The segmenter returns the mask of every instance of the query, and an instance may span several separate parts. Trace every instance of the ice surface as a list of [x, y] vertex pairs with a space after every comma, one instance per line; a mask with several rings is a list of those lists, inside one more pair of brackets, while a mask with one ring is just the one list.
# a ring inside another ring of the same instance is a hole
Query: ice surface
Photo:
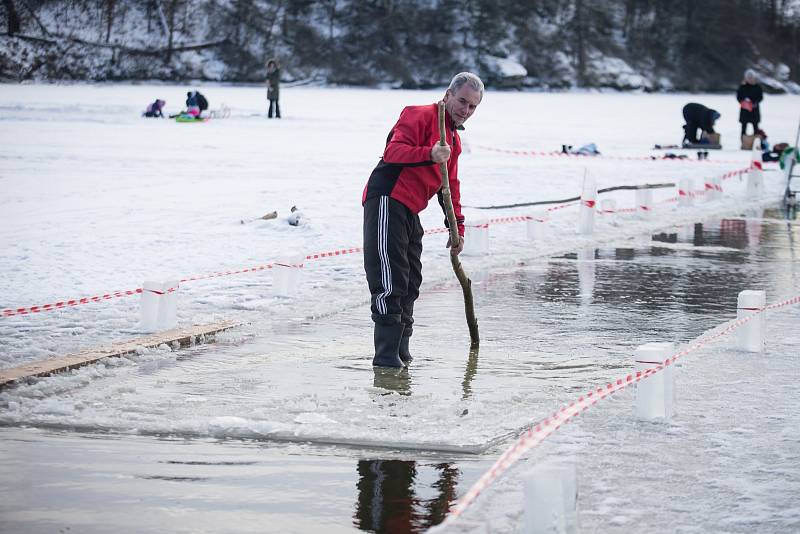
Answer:
[[[266, 444], [275, 439], [453, 451], [464, 475], [457, 489], [462, 494], [502, 449], [502, 439], [544, 416], [564, 402], [629, 370], [631, 349], [644, 342], [670, 340], [684, 344], [733, 315], [738, 290], [766, 288], [768, 299], [798, 293], [797, 227], [765, 220], [763, 210], [783, 191], [780, 173], [766, 172], [766, 196], [757, 202], [745, 199], [746, 182], [736, 177], [723, 181], [724, 197], [677, 211], [671, 189], [654, 190], [654, 215], [648, 219], [629, 212], [597, 216], [593, 236], [577, 236], [577, 205], [550, 213], [541, 236], [529, 241], [523, 221], [490, 224], [488, 254], [463, 259], [473, 281], [482, 337], [480, 353], [470, 354], [461, 298], [447, 258], [444, 233], [425, 236], [423, 297], [418, 302], [413, 371], [404, 376], [376, 376], [370, 365], [371, 334], [360, 254], [352, 253], [307, 261], [295, 297], [275, 297], [272, 269], [186, 281], [178, 292], [178, 325], [237, 318], [249, 326], [219, 336], [219, 343], [175, 352], [164, 346], [0, 392], [0, 424], [185, 440], [190, 449], [207, 438]], [[146, 104], [159, 96], [178, 109], [185, 87], [112, 85], [1, 86], [0, 91], [0, 269], [0, 308], [15, 308], [139, 287], [145, 279], [183, 278], [264, 266], [277, 259], [361, 246], [360, 193], [402, 105], [434, 102], [441, 93], [347, 89], [291, 88], [284, 93], [284, 119], [266, 121], [263, 88], [204, 86], [213, 108], [223, 101], [232, 108], [231, 118], [190, 125], [137, 117]], [[715, 376], [724, 352], [714, 347], [685, 364], [691, 387], [679, 384], [676, 420], [665, 426], [643, 426], [628, 418], [633, 401], [620, 394], [539, 449], [529, 458], [580, 452], [581, 519], [589, 531], [665, 531], [686, 510], [686, 524], [732, 531], [784, 531], [798, 524], [796, 419], [788, 407], [797, 400], [786, 358], [796, 353], [795, 315], [787, 314], [774, 327], [787, 334], [766, 357], [765, 373], [741, 358]], [[460, 162], [463, 204], [472, 206], [577, 196], [586, 171], [603, 187], [694, 178], [695, 182], [749, 165], [750, 153], [738, 150], [735, 99], [729, 95], [538, 94], [489, 92], [464, 133], [467, 146]], [[138, 297], [122, 297], [46, 313], [0, 318], [0, 367], [8, 367], [137, 336]], [[651, 145], [680, 142], [681, 105], [694, 99], [722, 111], [723, 151], [712, 152], [707, 163], [614, 158], [649, 156]], [[464, 519], [511, 532], [521, 517], [516, 470]], [[793, 139], [800, 96], [769, 96], [762, 112], [772, 142]], [[530, 157], [482, 150], [479, 145], [507, 149], [548, 151], [595, 141], [603, 158]], [[468, 223], [514, 215], [542, 214], [541, 207], [496, 211], [467, 208]], [[632, 190], [602, 195], [622, 210], [635, 204]], [[436, 203], [421, 215], [427, 230], [443, 225]], [[293, 228], [285, 220], [294, 204], [302, 207], [306, 224]], [[727, 425], [729, 416], [757, 411], [770, 416]], [[649, 493], [664, 457], [666, 484]], [[148, 477], [208, 476], [154, 469]], [[277, 209], [279, 218], [241, 223]], [[461, 461], [460, 452], [485, 452], [475, 460]], [[693, 473], [706, 471], [710, 481], [700, 483]]]
[[[798, 337], [793, 328], [800, 316], [796, 306], [770, 315], [772, 329], [771, 346], [761, 358], [736, 350], [734, 336], [685, 358], [677, 370], [677, 413], [669, 423], [638, 423], [633, 415], [634, 394], [632, 390], [615, 395], [569, 424], [515, 465], [511, 472], [494, 484], [464, 517], [466, 523], [490, 524], [494, 532], [516, 532], [521, 521], [522, 477], [529, 466], [568, 454], [575, 459], [578, 474], [579, 520], [583, 532], [764, 532], [777, 533], [795, 530], [800, 521], [800, 462], [800, 440], [797, 435], [800, 419], [794, 406], [796, 385], [785, 374], [794, 375]], [[456, 523], [450, 532], [467, 531]]]

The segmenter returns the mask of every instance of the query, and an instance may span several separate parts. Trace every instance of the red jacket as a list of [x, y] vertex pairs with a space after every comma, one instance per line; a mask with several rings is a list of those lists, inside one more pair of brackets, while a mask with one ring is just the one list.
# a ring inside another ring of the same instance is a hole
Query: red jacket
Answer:
[[[439, 141], [438, 104], [421, 106], [410, 106], [403, 109], [397, 122], [389, 133], [383, 156], [373, 171], [363, 191], [362, 204], [371, 198], [387, 195], [403, 204], [416, 214], [423, 210], [434, 195], [439, 194], [441, 205], [441, 174], [439, 165], [430, 159], [431, 148]], [[461, 212], [460, 195], [460, 186], [457, 175], [458, 167], [458, 157], [461, 152], [461, 140], [448, 114], [446, 118], [446, 141], [451, 147], [451, 156], [447, 163], [451, 195], [460, 236], [464, 236], [464, 218]]]

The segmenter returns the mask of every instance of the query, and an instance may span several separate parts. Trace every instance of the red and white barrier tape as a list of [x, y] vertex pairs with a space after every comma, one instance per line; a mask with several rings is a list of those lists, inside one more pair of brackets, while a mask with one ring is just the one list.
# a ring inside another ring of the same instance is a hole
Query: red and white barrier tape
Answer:
[[[0, 317], [20, 316], [66, 308], [84, 304], [139, 294], [142, 294], [142, 287], [130, 290], [117, 291], [96, 296], [74, 299], [41, 305], [1, 310]], [[247, 273], [251, 273], [271, 269], [276, 265], [284, 265], [277, 263], [270, 263], [251, 267], [226, 271], [214, 272], [202, 275], [196, 275], [180, 279], [181, 283]], [[362, 253], [363, 247], [351, 247], [343, 249], [306, 255], [303, 259], [310, 261], [351, 254]], [[544, 219], [531, 216], [510, 216], [491, 219], [483, 223], [474, 226], [486, 228], [488, 225], [536, 220], [544, 223]], [[580, 203], [579, 201], [573, 201], [547, 208], [545, 211], [551, 212], [567, 208]], [[753, 166], [723, 174], [720, 178], [725, 179], [742, 174], [750, 170]], [[598, 211], [602, 214], [635, 212], [636, 209], [627, 208]], [[428, 235], [448, 232], [447, 228], [427, 229], [424, 234]], [[302, 267], [302, 264], [292, 266]], [[702, 191], [697, 194], [706, 193]]]
[[469, 146], [492, 152], [507, 154], [518, 156], [537, 157], [554, 157], [586, 159], [614, 160], [627, 161], [662, 161], [698, 163], [740, 164], [742, 160], [717, 160], [701, 159], [677, 158], [646, 156], [611, 156], [599, 154], [595, 155], [590, 155], [567, 153], [559, 151], [547, 151], [519, 150], [505, 149], [478, 144], [469, 144]]
[[8, 317], [18, 315], [25, 315], [58, 309], [62, 309], [92, 302], [96, 302], [138, 294], [142, 293], [142, 287], [132, 290], [117, 291], [96, 296], [74, 299], [36, 306], [18, 308], [14, 309], [4, 309], [2, 312], [2, 317]]
[[458, 500], [442, 524], [444, 526], [460, 517], [469, 506], [474, 503], [478, 496], [513, 465], [521, 456], [536, 446], [562, 426], [608, 396], [662, 370], [693, 351], [733, 331], [764, 312], [786, 306], [800, 303], [800, 294], [781, 302], [769, 305], [746, 317], [733, 320], [725, 327], [708, 336], [702, 337], [696, 342], [668, 358], [655, 367], [629, 374], [603, 387], [599, 387], [556, 411], [556, 412], [533, 425], [519, 437], [473, 485], [462, 498]]
[[207, 279], [232, 275], [265, 270], [273, 268], [276, 263], [272, 263], [236, 270], [214, 272], [203, 275], [197, 275], [181, 279], [180, 282], [187, 282]]
[[177, 291], [178, 287], [171, 287], [166, 290], [163, 291], [154, 289], [144, 288], [140, 291], [143, 293], [147, 292], [148, 293], [152, 293], [160, 296], [166, 294], [171, 293]]
[[573, 201], [575, 202], [571, 202], [555, 206], [549, 208], [548, 207], [546, 211], [555, 211], [569, 207], [577, 204], [579, 202], [577, 201]]
[[[711, 180], [704, 183], [704, 190], [686, 191], [679, 188], [677, 197], [671, 197], [660, 201], [657, 203], [666, 203], [677, 202], [678, 197], [685, 196], [696, 197], [704, 195], [709, 191], [715, 190], [719, 192], [723, 192], [721, 184], [714, 184]], [[653, 208], [646, 206], [640, 206], [637, 208], [606, 209], [597, 210], [597, 214], [604, 215], [618, 213], [632, 213], [638, 211], [649, 211]], [[750, 166], [725, 173], [719, 176], [715, 177], [724, 180], [743, 175], [751, 170], [754, 166]]]
[[534, 220], [545, 223], [546, 219], [527, 215], [522, 215], [520, 216], [514, 216], [502, 217], [490, 219], [486, 222], [487, 226], [494, 224], [500, 224], [518, 222], [525, 222], [529, 221]]
[[333, 251], [307, 255], [305, 259], [310, 261], [350, 254], [358, 253], [363, 252], [363, 247], [352, 247], [350, 248], [337, 250]]

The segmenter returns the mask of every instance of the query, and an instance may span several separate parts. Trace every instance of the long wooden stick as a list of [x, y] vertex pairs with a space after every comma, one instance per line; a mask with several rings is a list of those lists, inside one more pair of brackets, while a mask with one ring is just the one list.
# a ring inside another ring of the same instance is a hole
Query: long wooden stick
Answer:
[[[479, 347], [479, 335], [477, 321], [474, 310], [473, 297], [471, 289], [471, 281], [464, 271], [458, 256], [451, 254], [450, 256], [453, 269], [462, 287], [465, 306], [465, 312], [471, 340], [471, 347]], [[442, 194], [449, 227], [451, 245], [456, 246], [459, 242], [460, 238], [449, 186], [449, 179], [446, 161], [440, 164], [442, 180]], [[438, 111], [440, 138], [440, 145], [446, 145], [445, 111], [445, 103], [441, 100], [438, 105]]]

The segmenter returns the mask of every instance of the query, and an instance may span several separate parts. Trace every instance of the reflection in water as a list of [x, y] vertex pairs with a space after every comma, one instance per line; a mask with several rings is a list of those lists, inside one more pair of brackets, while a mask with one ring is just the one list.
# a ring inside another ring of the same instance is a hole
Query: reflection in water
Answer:
[[698, 246], [704, 246], [703, 235], [703, 223], [696, 223], [694, 226], [693, 241], [693, 245]]
[[[444, 520], [451, 504], [456, 498], [455, 488], [458, 482], [459, 471], [448, 463], [429, 466], [412, 461], [396, 460], [359, 460], [357, 469], [359, 477], [357, 485], [358, 495], [354, 517], [354, 525], [362, 530], [380, 533], [405, 533], [422, 532]], [[426, 475], [425, 469], [434, 469], [436, 479], [429, 487], [417, 480]], [[434, 496], [427, 498], [423, 494], [431, 494], [431, 489]]]
[[[576, 272], [574, 263], [555, 262], [551, 262], [545, 274], [543, 282], [537, 290], [536, 293], [547, 299], [551, 299], [555, 301], [564, 300], [571, 300], [579, 295], [579, 277]], [[563, 258], [573, 260], [577, 258], [577, 254], [567, 254]], [[520, 288], [522, 293], [526, 292], [524, 289]], [[526, 288], [528, 293], [531, 288]]]
[[721, 221], [713, 223], [696, 223], [693, 242], [694, 246], [719, 246], [743, 250], [748, 247], [748, 242], [747, 221], [740, 219], [722, 219]]
[[399, 369], [383, 367], [373, 367], [374, 377], [373, 383], [374, 387], [396, 392], [402, 395], [411, 395], [410, 377], [407, 366]]
[[633, 261], [636, 256], [635, 250], [631, 248], [616, 248], [614, 256], [616, 260], [623, 261]]
[[678, 233], [674, 232], [670, 233], [662, 232], [661, 233], [652, 235], [652, 240], [654, 241], [668, 243], [678, 243]]
[[470, 347], [468, 360], [462, 384], [462, 400], [466, 400], [470, 397], [472, 392], [471, 387], [471, 383], [477, 371], [479, 348], [478, 346]]
[[593, 296], [595, 283], [595, 267], [596, 251], [594, 247], [585, 247], [579, 251], [577, 255], [578, 263], [579, 287], [579, 293], [582, 304], [586, 305], [590, 304]]
[[[737, 290], [754, 287], [757, 270], [745, 268], [754, 253], [765, 254], [765, 248], [759, 244], [766, 238], [769, 230], [759, 222], [740, 219], [723, 219], [719, 221], [707, 221], [650, 236], [653, 241], [676, 244], [691, 244], [700, 248], [689, 250], [679, 247], [652, 247], [620, 248], [595, 251], [589, 248], [555, 258], [549, 262], [542, 282], [527, 281], [524, 273], [514, 282], [514, 294], [554, 303], [567, 303], [585, 306], [598, 303], [618, 305], [628, 309], [635, 307], [650, 311], [671, 309], [678, 313], [711, 313], [734, 310]], [[613, 261], [592, 261], [598, 258]], [[719, 250], [708, 249], [719, 246]]]
[[746, 221], [747, 241], [749, 250], [753, 253], [757, 253], [761, 241], [762, 227], [761, 217], [763, 216], [763, 209], [750, 209], [745, 212], [745, 216], [750, 219]]
[[746, 249], [748, 246], [747, 222], [740, 219], [723, 219], [720, 224], [720, 242], [731, 248], [742, 249]]

